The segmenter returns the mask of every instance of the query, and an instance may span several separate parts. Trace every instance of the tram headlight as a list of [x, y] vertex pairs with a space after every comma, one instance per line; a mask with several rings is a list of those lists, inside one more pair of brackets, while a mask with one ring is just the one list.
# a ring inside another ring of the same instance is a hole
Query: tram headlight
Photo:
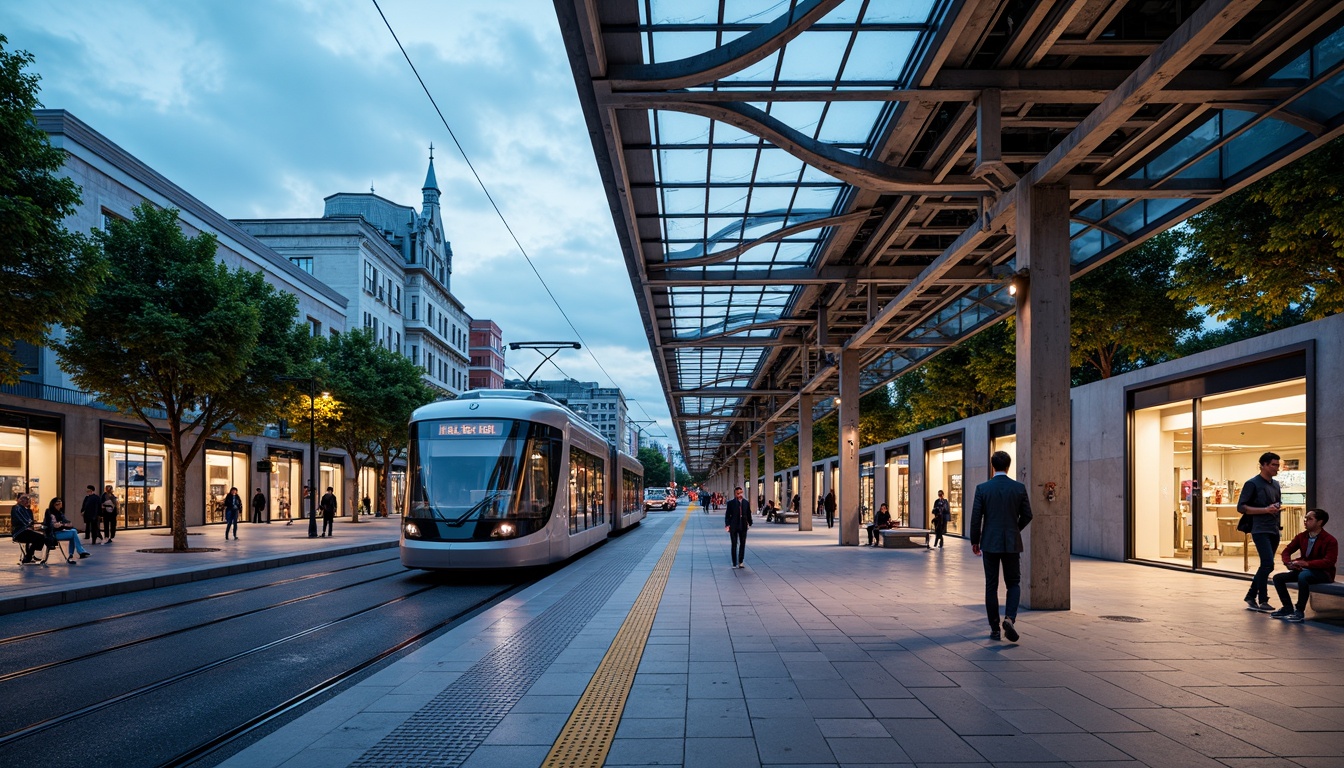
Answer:
[[418, 525], [414, 522], [407, 521], [403, 527], [404, 533], [406, 538], [420, 538], [420, 531]]
[[517, 530], [515, 525], [513, 523], [505, 522], [498, 525], [493, 532], [492, 536], [496, 538], [510, 538], [516, 535]]

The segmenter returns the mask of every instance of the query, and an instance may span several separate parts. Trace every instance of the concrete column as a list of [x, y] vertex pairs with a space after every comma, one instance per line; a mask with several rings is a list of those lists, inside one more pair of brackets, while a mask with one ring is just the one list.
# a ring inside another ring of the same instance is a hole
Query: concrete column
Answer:
[[815, 504], [815, 491], [813, 487], [812, 457], [813, 441], [813, 421], [812, 410], [814, 397], [809, 394], [800, 394], [799, 399], [798, 443], [799, 449], [799, 494], [800, 498], [799, 531], [812, 531], [812, 515]]
[[736, 487], [741, 486], [745, 488], [745, 457], [739, 453], [736, 460], [736, 467], [735, 476], [731, 488], [726, 496], [726, 500], [733, 498], [733, 492]]
[[754, 512], [757, 508], [756, 482], [758, 471], [758, 441], [752, 440], [749, 444], [749, 450], [746, 475], [747, 481], [744, 485], [745, 497]]
[[859, 469], [859, 350], [842, 350], [840, 361], [839, 456], [839, 489], [837, 493], [837, 527], [840, 545], [855, 546], [859, 545], [860, 518]]
[[1017, 266], [1028, 278], [1017, 286], [1016, 377], [1017, 466], [1015, 476], [1027, 485], [1034, 519], [1025, 532], [1022, 562], [1023, 606], [1037, 610], [1068, 610], [1070, 606], [1071, 502], [1071, 418], [1069, 358], [1070, 344], [1070, 279], [1069, 198], [1066, 186], [1019, 187], [1017, 214]]
[[885, 448], [879, 448], [874, 451], [874, 507], [872, 511], [873, 519], [876, 520], [877, 509], [884, 503], [889, 503], [889, 511], [891, 507], [887, 497], [887, 480], [886, 463], [887, 453]]
[[774, 430], [772, 426], [766, 426], [762, 444], [764, 455], [764, 468], [763, 475], [765, 487], [765, 495], [768, 500], [774, 499], [778, 504], [779, 500], [774, 490], [775, 473], [774, 460]]

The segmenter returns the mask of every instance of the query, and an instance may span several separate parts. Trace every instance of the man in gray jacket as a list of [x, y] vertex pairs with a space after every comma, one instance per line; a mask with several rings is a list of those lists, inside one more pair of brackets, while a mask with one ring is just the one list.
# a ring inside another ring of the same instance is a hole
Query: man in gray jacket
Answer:
[[[1001, 639], [1000, 628], [1009, 641], [1016, 642], [1019, 637], [1015, 624], [1020, 598], [1020, 554], [1023, 550], [1021, 531], [1031, 522], [1032, 514], [1025, 485], [1008, 477], [1007, 472], [1011, 464], [1011, 456], [999, 450], [991, 458], [994, 477], [976, 486], [970, 524], [970, 539], [974, 555], [981, 556], [983, 551], [986, 586], [985, 604], [993, 641]], [[998, 585], [1000, 566], [1007, 589], [1007, 606], [1001, 623], [999, 614]]]

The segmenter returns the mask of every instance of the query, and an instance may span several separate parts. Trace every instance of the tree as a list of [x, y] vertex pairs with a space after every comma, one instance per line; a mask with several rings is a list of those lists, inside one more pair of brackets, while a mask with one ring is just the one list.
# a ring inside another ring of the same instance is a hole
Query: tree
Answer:
[[[392, 464], [403, 455], [408, 445], [410, 416], [414, 410], [434, 399], [434, 391], [423, 381], [421, 369], [407, 358], [380, 345], [369, 328], [329, 336], [316, 342], [317, 365], [314, 373], [322, 389], [330, 393], [334, 408], [316, 413], [316, 434], [321, 445], [341, 447], [351, 457], [356, 473], [366, 460], [378, 468], [379, 490], [375, 492], [374, 509], [382, 501], [390, 511], [392, 502], [385, 495]], [[288, 412], [291, 423], [306, 425], [310, 411], [306, 395], [291, 403]], [[360, 522], [357, 503], [352, 514], [352, 522]]]
[[1143, 365], [1162, 361], [1175, 355], [1181, 338], [1199, 328], [1202, 319], [1190, 298], [1174, 292], [1173, 267], [1177, 260], [1181, 236], [1169, 231], [1155, 236], [1101, 267], [1073, 281], [1071, 293], [1071, 365], [1075, 370], [1075, 384], [1112, 376]]
[[[109, 277], [88, 300], [89, 321], [73, 327], [57, 349], [60, 363], [78, 385], [119, 410], [140, 419], [168, 448], [173, 482], [170, 500], [174, 551], [188, 550], [185, 517], [186, 470], [203, 450], [206, 439], [232, 425], [240, 430], [263, 423], [274, 415], [274, 403], [291, 399], [295, 385], [277, 380], [279, 376], [306, 374], [313, 357], [307, 329], [297, 325], [297, 299], [270, 286], [262, 273], [239, 268], [233, 272], [216, 260], [216, 238], [207, 232], [188, 239], [182, 230], [176, 209], [157, 209], [147, 202], [135, 208], [133, 221], [112, 221], [108, 231], [96, 236], [108, 261]], [[164, 413], [165, 428], [154, 417], [156, 409]]]
[[69, 231], [61, 224], [80, 204], [80, 188], [70, 179], [56, 175], [64, 163], [65, 152], [50, 145], [47, 135], [33, 121], [33, 111], [41, 105], [37, 98], [39, 76], [24, 71], [34, 58], [25, 51], [9, 53], [2, 48], [7, 39], [0, 34], [0, 282], [6, 294], [5, 309], [0, 315], [0, 383], [15, 384], [25, 371], [16, 344], [43, 345], [52, 324], [71, 325], [79, 320], [87, 300], [106, 273], [98, 246], [87, 236]]
[[907, 398], [915, 424], [922, 430], [1007, 406], [1014, 403], [1016, 379], [1014, 326], [1007, 322], [1000, 322], [938, 355], [907, 376], [918, 374], [923, 376], [922, 386], [910, 390]]
[[1186, 256], [1178, 261], [1173, 295], [1206, 306], [1217, 319], [1229, 320], [1248, 312], [1270, 322], [1290, 308], [1299, 308], [1307, 321], [1344, 311], [1344, 186], [1344, 139], [1336, 139], [1309, 155], [1213, 205], [1187, 221]]
[[644, 468], [644, 483], [646, 487], [668, 487], [669, 482], [672, 478], [671, 468], [662, 452], [650, 447], [640, 447], [637, 457]]

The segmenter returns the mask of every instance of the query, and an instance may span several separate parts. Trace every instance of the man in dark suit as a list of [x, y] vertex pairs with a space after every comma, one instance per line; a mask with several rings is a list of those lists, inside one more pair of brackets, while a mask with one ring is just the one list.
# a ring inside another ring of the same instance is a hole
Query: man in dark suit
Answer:
[[[1016, 642], [1019, 637], [1015, 624], [1020, 597], [1020, 554], [1023, 550], [1021, 531], [1031, 522], [1032, 514], [1025, 485], [1008, 477], [1007, 472], [1011, 464], [1011, 456], [999, 450], [991, 458], [994, 477], [976, 486], [970, 524], [970, 539], [974, 555], [981, 556], [983, 551], [986, 586], [985, 604], [993, 641], [1001, 639], [1000, 628], [1010, 641]], [[1000, 623], [998, 595], [998, 583], [1000, 566], [1007, 589], [1007, 603], [1004, 617]]]
[[745, 546], [748, 530], [752, 523], [752, 515], [749, 503], [744, 497], [743, 488], [739, 486], [734, 489], [734, 499], [728, 501], [726, 505], [725, 520], [725, 528], [730, 534], [730, 553], [732, 557], [733, 567], [744, 568]]

